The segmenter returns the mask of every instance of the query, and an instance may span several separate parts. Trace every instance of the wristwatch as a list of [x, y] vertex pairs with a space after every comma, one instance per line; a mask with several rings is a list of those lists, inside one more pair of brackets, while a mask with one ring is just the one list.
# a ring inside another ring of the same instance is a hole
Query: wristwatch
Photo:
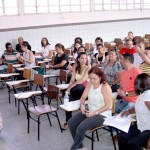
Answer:
[[126, 92], [125, 95], [128, 96], [128, 92]]

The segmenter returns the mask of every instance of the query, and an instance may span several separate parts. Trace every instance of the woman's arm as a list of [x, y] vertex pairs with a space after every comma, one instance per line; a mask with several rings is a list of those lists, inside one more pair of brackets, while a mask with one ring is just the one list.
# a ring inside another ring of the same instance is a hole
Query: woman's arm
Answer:
[[144, 62], [150, 65], [150, 60], [143, 52], [140, 48], [141, 47], [136, 46], [133, 48], [135, 48], [137, 52], [143, 60]]
[[33, 61], [33, 52], [31, 51], [30, 50], [29, 59], [28, 61], [25, 57], [21, 56], [18, 58], [24, 61], [25, 63], [25, 61], [31, 64]]
[[64, 66], [67, 62], [66, 60], [62, 60], [60, 64], [53, 65], [49, 65], [51, 69], [52, 68], [53, 70], [53, 68], [56, 69]]

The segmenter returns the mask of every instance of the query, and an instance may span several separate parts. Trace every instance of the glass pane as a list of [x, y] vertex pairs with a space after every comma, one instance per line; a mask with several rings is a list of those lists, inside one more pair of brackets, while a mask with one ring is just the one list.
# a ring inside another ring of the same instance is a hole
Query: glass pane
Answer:
[[51, 6], [53, 7], [49, 7], [49, 12], [54, 13], [59, 13], [59, 6]]
[[61, 6], [61, 12], [70, 12], [70, 6]]
[[0, 0], [0, 7], [2, 7], [3, 6], [2, 1], [3, 0]]
[[150, 8], [150, 4], [145, 4], [144, 7], [145, 9], [149, 9]]
[[120, 0], [120, 3], [126, 3], [128, 1], [126, 0]]
[[135, 6], [135, 9], [140, 9], [141, 7], [141, 5], [139, 4], [135, 4], [134, 8]]
[[102, 4], [102, 0], [95, 0], [95, 4]]
[[121, 4], [120, 6], [120, 10], [125, 10], [126, 9], [126, 5], [125, 4]]
[[80, 0], [71, 0], [71, 5], [80, 5]]
[[112, 0], [113, 5], [114, 4], [117, 4], [121, 1], [117, 0]]
[[35, 0], [24, 0], [24, 5], [27, 6], [34, 6], [35, 4]]
[[81, 0], [81, 5], [85, 4], [88, 5], [90, 4], [90, 1], [88, 0]]
[[80, 6], [71, 6], [71, 11], [74, 12], [80, 12]]
[[134, 9], [134, 5], [132, 4], [127, 4], [127, 9]]
[[135, 0], [127, 0], [127, 3], [132, 3], [133, 5], [134, 1]]
[[4, 9], [0, 8], [0, 15], [5, 15], [3, 14], [3, 10]]
[[135, 3], [140, 3], [141, 0], [134, 0]]
[[25, 7], [25, 13], [36, 13], [36, 8], [34, 7]]
[[37, 12], [40, 13], [48, 13], [48, 7], [47, 6], [45, 7], [38, 7]]
[[37, 6], [47, 6], [48, 5], [47, 0], [37, 0]]
[[60, 0], [60, 5], [70, 5], [70, 0]]
[[111, 10], [111, 5], [104, 5], [104, 10]]
[[148, 0], [144, 0], [144, 3], [149, 3], [150, 1]]
[[59, 5], [59, 0], [49, 0], [49, 5]]
[[17, 7], [17, 0], [4, 0], [4, 3], [5, 7], [12, 7], [10, 6], [14, 7]]
[[81, 5], [81, 11], [90, 11], [90, 6], [88, 5]]
[[119, 10], [119, 5], [114, 5], [113, 3], [112, 8], [112, 10]]
[[104, 4], [111, 4], [111, 0], [104, 0]]
[[95, 10], [102, 10], [102, 5], [95, 5]]
[[18, 9], [16, 8], [5, 8], [5, 15], [14, 15], [18, 14]]

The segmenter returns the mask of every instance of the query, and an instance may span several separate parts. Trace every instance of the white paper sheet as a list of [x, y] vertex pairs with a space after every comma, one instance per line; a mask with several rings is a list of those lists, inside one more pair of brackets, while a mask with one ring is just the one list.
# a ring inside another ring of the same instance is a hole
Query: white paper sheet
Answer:
[[129, 116], [123, 117], [122, 118], [120, 114], [114, 117], [106, 118], [105, 119], [105, 120], [103, 124], [106, 125], [108, 125], [116, 128], [127, 133], [128, 133], [128, 131], [130, 127], [131, 121], [131, 117]]
[[80, 108], [80, 104], [79, 100], [75, 100], [77, 101], [68, 102], [68, 104], [64, 105], [65, 104], [60, 105], [60, 109], [61, 108], [66, 111], [74, 111], [79, 109]]

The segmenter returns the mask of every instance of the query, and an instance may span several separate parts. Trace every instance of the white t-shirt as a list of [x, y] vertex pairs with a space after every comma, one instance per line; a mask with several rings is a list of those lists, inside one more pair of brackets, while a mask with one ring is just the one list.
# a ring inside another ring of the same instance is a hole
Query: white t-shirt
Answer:
[[42, 53], [44, 58], [48, 56], [49, 54], [50, 49], [50, 45], [45, 46], [47, 47], [42, 47]]
[[137, 53], [135, 53], [133, 54], [134, 58], [134, 67], [135, 65], [138, 69], [140, 65], [143, 61], [139, 54]]
[[143, 93], [144, 94], [139, 95], [139, 96], [135, 104], [135, 108], [137, 120], [137, 125], [139, 130], [142, 132], [146, 130], [150, 130], [150, 111], [146, 105], [145, 104], [146, 101], [149, 101], [150, 103], [150, 90], [148, 90]]

